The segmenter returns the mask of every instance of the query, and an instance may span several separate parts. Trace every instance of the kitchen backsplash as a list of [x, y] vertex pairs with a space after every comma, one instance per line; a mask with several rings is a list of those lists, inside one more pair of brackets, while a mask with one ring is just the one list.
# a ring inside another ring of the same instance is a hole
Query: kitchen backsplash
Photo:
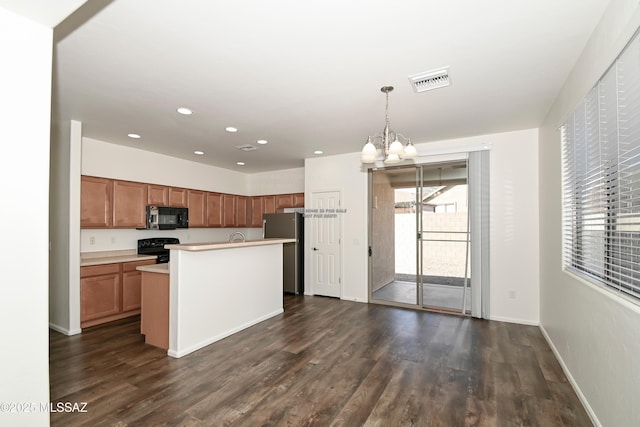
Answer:
[[236, 231], [240, 231], [245, 234], [246, 238], [249, 240], [262, 238], [262, 228], [189, 228], [191, 229], [171, 230], [146, 230], [124, 229], [82, 229], [80, 234], [81, 240], [81, 253], [91, 252], [133, 249], [137, 249], [137, 243], [138, 239], [154, 237], [175, 237], [179, 239], [181, 243], [215, 242], [226, 241], [229, 239], [230, 234]]

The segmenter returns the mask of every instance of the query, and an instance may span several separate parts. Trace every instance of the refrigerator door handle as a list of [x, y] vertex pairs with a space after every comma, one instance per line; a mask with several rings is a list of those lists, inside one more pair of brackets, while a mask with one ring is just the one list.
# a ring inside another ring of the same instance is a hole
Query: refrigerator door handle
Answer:
[[265, 237], [266, 223], [266, 220], [264, 219], [261, 221], [263, 222], [262, 233], [262, 238], [264, 241]]

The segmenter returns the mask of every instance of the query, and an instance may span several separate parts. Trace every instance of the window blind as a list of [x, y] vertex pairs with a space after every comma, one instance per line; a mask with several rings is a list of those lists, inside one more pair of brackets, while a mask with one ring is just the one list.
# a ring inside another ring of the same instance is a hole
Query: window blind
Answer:
[[640, 39], [635, 35], [614, 63], [582, 101], [561, 128], [563, 177], [563, 264], [565, 268], [626, 295], [640, 299]]

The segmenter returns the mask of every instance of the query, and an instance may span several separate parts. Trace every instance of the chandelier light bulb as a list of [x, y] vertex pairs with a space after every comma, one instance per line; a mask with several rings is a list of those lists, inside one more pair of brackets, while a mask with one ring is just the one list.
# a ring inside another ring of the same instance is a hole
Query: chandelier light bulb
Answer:
[[361, 158], [362, 163], [375, 163], [377, 155], [377, 150], [374, 144], [372, 143], [370, 137], [367, 142], [363, 148]]
[[408, 159], [416, 158], [417, 156], [417, 151], [415, 147], [411, 142], [410, 139], [409, 141], [405, 148], [404, 149], [404, 153], [403, 158]]
[[401, 142], [396, 138], [391, 144], [389, 148], [389, 155], [395, 155], [399, 156], [403, 154], [404, 154], [404, 148]]

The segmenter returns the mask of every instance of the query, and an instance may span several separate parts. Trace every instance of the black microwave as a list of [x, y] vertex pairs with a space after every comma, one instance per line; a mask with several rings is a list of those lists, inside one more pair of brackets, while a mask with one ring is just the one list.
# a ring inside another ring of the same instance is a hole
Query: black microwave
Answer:
[[188, 208], [172, 207], [150, 205], [146, 207], [146, 229], [152, 229], [165, 230], [181, 228], [188, 228]]

